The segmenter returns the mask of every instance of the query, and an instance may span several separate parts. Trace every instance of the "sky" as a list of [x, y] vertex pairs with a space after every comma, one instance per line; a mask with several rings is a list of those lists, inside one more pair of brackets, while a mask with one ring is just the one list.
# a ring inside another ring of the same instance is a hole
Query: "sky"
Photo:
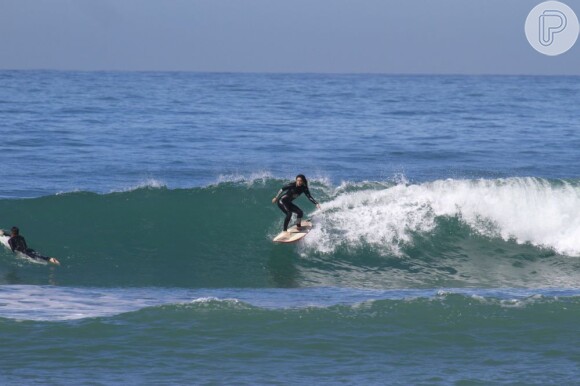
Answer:
[[[550, 58], [537, 52], [528, 44], [524, 31], [525, 17], [540, 0], [221, 0], [0, 0], [0, 69], [24, 69], [146, 71], [368, 73], [415, 74], [503, 74], [580, 75], [580, 39], [569, 52]], [[568, 4], [580, 17], [580, 0], [564, 0]]]

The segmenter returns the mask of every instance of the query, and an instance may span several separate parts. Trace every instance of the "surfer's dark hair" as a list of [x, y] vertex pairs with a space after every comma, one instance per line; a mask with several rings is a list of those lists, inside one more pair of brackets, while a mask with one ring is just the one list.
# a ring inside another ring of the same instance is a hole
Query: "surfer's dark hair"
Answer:
[[307, 186], [308, 186], [308, 182], [306, 178], [303, 174], [298, 174], [300, 175], [297, 175], [295, 179], [301, 178], [304, 182], [304, 185]]
[[11, 228], [11, 232], [17, 234], [15, 235], [19, 235], [19, 228], [15, 226], [14, 226]]

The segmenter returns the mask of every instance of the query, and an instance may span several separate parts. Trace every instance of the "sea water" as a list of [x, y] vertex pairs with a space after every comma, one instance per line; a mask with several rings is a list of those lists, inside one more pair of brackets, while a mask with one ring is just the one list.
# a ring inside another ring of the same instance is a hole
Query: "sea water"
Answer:
[[[19, 226], [30, 247], [61, 260], [61, 267], [37, 266], [0, 250], [0, 381], [4, 384], [498, 384], [579, 384], [580, 342], [580, 77], [432, 76], [1, 71], [0, 82], [0, 228]], [[302, 242], [292, 245], [275, 245], [270, 240], [281, 230], [283, 214], [270, 202], [280, 187], [301, 172], [307, 176], [312, 194], [323, 206], [319, 211], [303, 196], [295, 201], [317, 226]]]

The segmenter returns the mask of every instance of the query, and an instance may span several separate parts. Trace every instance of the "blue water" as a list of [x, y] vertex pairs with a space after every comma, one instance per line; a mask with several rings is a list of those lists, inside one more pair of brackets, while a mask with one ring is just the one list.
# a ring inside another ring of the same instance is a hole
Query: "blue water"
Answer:
[[[30, 263], [0, 250], [0, 381], [4, 384], [231, 384], [578, 384], [580, 291], [580, 77], [446, 76], [0, 71], [0, 229], [19, 225], [30, 246], [61, 260], [60, 268]], [[270, 201], [278, 189], [299, 173], [307, 174], [313, 195], [323, 204], [320, 211], [302, 197], [296, 201], [316, 224], [312, 233], [296, 246], [274, 245], [270, 240], [281, 228], [282, 214]]]
[[0, 144], [5, 176], [0, 183], [0, 195], [7, 197], [31, 197], [78, 190], [104, 192], [136, 186], [153, 178], [172, 188], [199, 186], [214, 182], [221, 176], [249, 176], [266, 172], [278, 177], [291, 177], [299, 170], [310, 176], [325, 177], [336, 183], [342, 181], [385, 180], [402, 173], [411, 181], [457, 178], [528, 176], [551, 178], [576, 178], [579, 174], [580, 111], [578, 107], [580, 84], [578, 77], [508, 77], [345, 75], [273, 75], [251, 74], [2, 72], [0, 76], [0, 132], [6, 140]]

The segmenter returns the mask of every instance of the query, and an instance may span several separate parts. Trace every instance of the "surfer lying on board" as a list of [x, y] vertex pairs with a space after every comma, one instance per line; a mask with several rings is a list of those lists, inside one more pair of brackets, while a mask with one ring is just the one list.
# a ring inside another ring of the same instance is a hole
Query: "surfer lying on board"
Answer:
[[291, 219], [293, 213], [297, 213], [297, 220], [296, 225], [299, 231], [300, 230], [302, 217], [303, 217], [303, 211], [291, 202], [303, 193], [305, 194], [308, 199], [320, 209], [320, 205], [311, 195], [308, 188], [308, 183], [306, 177], [300, 173], [296, 178], [295, 182], [290, 183], [282, 187], [272, 201], [272, 203], [277, 203], [279, 208], [284, 212], [286, 216], [284, 222], [284, 226], [283, 230], [287, 232], [288, 225]]
[[[60, 265], [59, 261], [55, 258], [43, 256], [34, 250], [29, 248], [28, 247], [24, 238], [24, 237], [19, 234], [19, 228], [15, 226], [11, 228], [11, 235], [8, 241], [12, 252], [19, 252], [24, 254], [34, 259], [41, 259], [53, 264]], [[7, 232], [2, 231], [3, 234], [7, 234]]]

